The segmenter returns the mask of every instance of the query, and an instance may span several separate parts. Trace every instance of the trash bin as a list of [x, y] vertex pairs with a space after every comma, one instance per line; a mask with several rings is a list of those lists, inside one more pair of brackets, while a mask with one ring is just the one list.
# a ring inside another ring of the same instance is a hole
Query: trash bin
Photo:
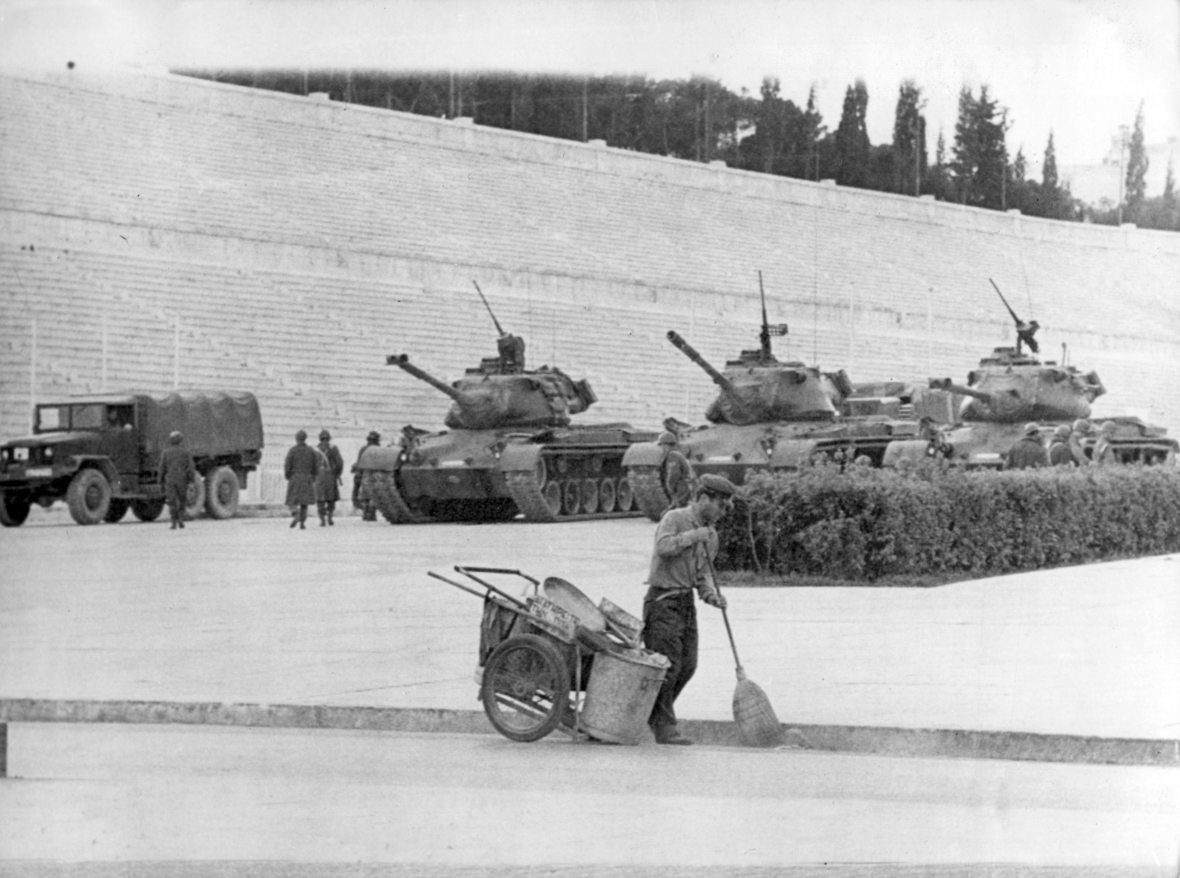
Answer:
[[670, 664], [663, 655], [643, 649], [601, 651], [595, 654], [580, 721], [582, 729], [594, 738], [613, 743], [633, 745], [640, 743], [647, 730], [647, 721]]

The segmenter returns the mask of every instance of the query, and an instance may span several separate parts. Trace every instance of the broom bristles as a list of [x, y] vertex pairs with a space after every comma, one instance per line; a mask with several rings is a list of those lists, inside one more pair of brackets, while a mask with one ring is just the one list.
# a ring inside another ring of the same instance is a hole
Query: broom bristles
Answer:
[[759, 686], [746, 678], [739, 667], [738, 674], [738, 683], [735, 690], [733, 702], [734, 718], [743, 739], [749, 746], [769, 747], [781, 745], [784, 741], [783, 729], [766, 695]]

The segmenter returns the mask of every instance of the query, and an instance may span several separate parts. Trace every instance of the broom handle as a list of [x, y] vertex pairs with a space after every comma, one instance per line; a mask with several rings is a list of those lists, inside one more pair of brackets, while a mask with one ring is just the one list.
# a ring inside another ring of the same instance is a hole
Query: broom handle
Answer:
[[[742, 666], [739, 658], [727, 613], [726, 608], [721, 608], [723, 619], [734, 656], [736, 666], [739, 673], [742, 671]], [[711, 576], [716, 593], [720, 596], [720, 588], [715, 569], [711, 558], [709, 555], [707, 547], [701, 544], [703, 554]]]

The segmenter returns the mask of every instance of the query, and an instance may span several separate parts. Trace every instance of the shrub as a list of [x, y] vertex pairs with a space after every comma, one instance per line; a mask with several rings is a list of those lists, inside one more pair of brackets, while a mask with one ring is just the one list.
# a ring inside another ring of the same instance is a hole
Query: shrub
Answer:
[[855, 467], [844, 470], [823, 462], [794, 473], [758, 473], [748, 480], [745, 500], [721, 524], [722, 548], [719, 565], [776, 574], [794, 573], [871, 580], [885, 575], [954, 572], [988, 575], [1104, 560], [1180, 551], [1180, 472], [1174, 466], [1028, 470], [1015, 472], [964, 471], [931, 461], [906, 472]]

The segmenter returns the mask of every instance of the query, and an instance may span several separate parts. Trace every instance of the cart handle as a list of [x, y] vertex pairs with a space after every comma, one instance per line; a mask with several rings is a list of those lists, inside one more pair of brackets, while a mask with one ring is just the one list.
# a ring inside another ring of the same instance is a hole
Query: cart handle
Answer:
[[[490, 595], [482, 594], [476, 590], [464, 584], [453, 581], [431, 571], [427, 571], [427, 575], [451, 585], [476, 596], [486, 600], [492, 600], [497, 603]], [[506, 607], [509, 609], [524, 608], [525, 604], [512, 596], [493, 588], [498, 597], [507, 598], [514, 606]]]
[[456, 565], [455, 570], [461, 573], [486, 588], [500, 595], [523, 605], [522, 601], [514, 596], [476, 576], [469, 572], [472, 569], [480, 569], [478, 568], [466, 568]]
[[455, 569], [489, 590], [521, 607], [525, 606], [525, 602], [500, 588], [477, 577], [470, 573], [467, 568], [456, 565]]
[[516, 569], [493, 568], [485, 567], [464, 566], [456, 565], [454, 569], [458, 572], [467, 574], [467, 571], [471, 571], [483, 573], [492, 573], [508, 575], [515, 575], [523, 578], [529, 581], [535, 585], [539, 585], [540, 581]]

